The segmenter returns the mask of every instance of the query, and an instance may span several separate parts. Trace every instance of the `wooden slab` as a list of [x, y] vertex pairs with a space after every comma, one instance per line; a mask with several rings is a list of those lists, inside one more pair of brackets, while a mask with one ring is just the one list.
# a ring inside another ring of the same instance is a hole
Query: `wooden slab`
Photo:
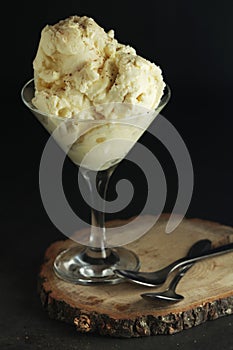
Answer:
[[[42, 264], [39, 276], [39, 292], [42, 303], [51, 318], [63, 321], [74, 325], [78, 332], [93, 333], [117, 337], [135, 337], [162, 334], [172, 334], [222, 316], [233, 314], [233, 252], [196, 263], [187, 273], [181, 281], [177, 288], [177, 292], [185, 296], [184, 300], [176, 304], [168, 305], [152, 303], [141, 298], [140, 294], [144, 292], [161, 290], [165, 287], [149, 288], [127, 282], [116, 285], [87, 286], [75, 285], [62, 281], [54, 275], [52, 265], [57, 253], [75, 244], [70, 239], [53, 243], [46, 251], [44, 263]], [[141, 270], [152, 271], [163, 267], [175, 259], [184, 256], [192, 244], [197, 240], [207, 238], [213, 242], [213, 247], [233, 241], [233, 228], [216, 223], [195, 219], [185, 219], [173, 233], [166, 235], [165, 230], [168, 216], [163, 215], [158, 222], [148, 233], [138, 240], [126, 246], [138, 254], [141, 261]]]

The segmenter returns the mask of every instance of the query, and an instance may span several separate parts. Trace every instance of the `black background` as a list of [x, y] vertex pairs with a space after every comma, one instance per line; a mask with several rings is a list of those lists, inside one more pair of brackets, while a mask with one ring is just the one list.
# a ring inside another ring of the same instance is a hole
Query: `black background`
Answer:
[[[187, 215], [215, 221], [228, 225], [233, 225], [232, 204], [233, 186], [232, 143], [233, 123], [232, 112], [233, 48], [232, 44], [233, 30], [233, 2], [225, 0], [219, 2], [209, 1], [145, 1], [141, 2], [129, 1], [66, 1], [62, 2], [49, 1], [8, 3], [2, 12], [1, 45], [2, 120], [1, 125], [2, 156], [1, 179], [2, 216], [1, 285], [1, 294], [0, 341], [3, 349], [59, 349], [60, 344], [65, 349], [101, 347], [105, 346], [112, 349], [122, 349], [133, 346], [139, 349], [157, 347], [178, 349], [207, 348], [218, 349], [221, 345], [226, 349], [233, 349], [232, 330], [232, 317], [224, 318], [171, 337], [157, 337], [130, 341], [104, 340], [98, 337], [78, 336], [67, 326], [47, 319], [47, 315], [43, 313], [36, 292], [36, 275], [46, 247], [52, 242], [63, 237], [49, 220], [43, 208], [39, 194], [38, 175], [40, 157], [48, 135], [22, 103], [20, 97], [20, 91], [24, 83], [33, 76], [32, 63], [36, 53], [41, 29], [47, 24], [52, 24], [70, 15], [86, 15], [92, 17], [107, 30], [114, 29], [116, 38], [121, 42], [133, 46], [140, 55], [160, 65], [166, 82], [171, 86], [172, 98], [162, 113], [177, 129], [188, 147], [194, 167], [195, 181], [193, 196]], [[161, 161], [166, 175], [170, 196], [167, 201], [165, 210], [171, 210], [175, 197], [177, 184], [172, 162], [159, 144], [148, 141], [150, 146]], [[67, 193], [73, 186], [75, 170], [73, 165], [67, 161], [66, 170]], [[132, 207], [122, 215], [132, 215]], [[86, 207], [81, 207], [82, 215], [86, 215]], [[122, 175], [124, 170], [120, 168]]]

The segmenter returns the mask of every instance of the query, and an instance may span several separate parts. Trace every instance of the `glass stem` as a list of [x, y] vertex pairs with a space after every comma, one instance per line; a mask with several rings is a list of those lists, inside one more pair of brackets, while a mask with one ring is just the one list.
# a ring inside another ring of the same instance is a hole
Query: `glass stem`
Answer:
[[[109, 254], [110, 254], [110, 250], [106, 246], [106, 239], [105, 216], [105, 203], [107, 191], [109, 180], [116, 166], [110, 168], [102, 171], [97, 172], [88, 170], [83, 170], [82, 174], [86, 181], [88, 185], [90, 190], [91, 202], [91, 229], [89, 241], [89, 247], [87, 248], [85, 253], [91, 258], [98, 259], [106, 259]], [[94, 195], [97, 189], [99, 196]]]

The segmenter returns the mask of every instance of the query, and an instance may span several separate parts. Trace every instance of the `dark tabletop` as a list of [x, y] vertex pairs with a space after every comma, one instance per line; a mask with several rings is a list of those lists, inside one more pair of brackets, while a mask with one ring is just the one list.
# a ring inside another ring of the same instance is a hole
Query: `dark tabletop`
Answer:
[[[0, 349], [6, 350], [35, 349], [134, 349], [233, 349], [233, 316], [224, 317], [174, 335], [132, 339], [121, 339], [105, 338], [93, 335], [80, 335], [71, 326], [49, 319], [42, 307], [37, 292], [37, 275], [46, 249], [52, 242], [65, 238], [54, 226], [49, 219], [43, 207], [39, 193], [38, 176], [40, 158], [48, 136], [46, 132], [23, 105], [20, 99], [20, 88], [32, 75], [31, 64], [35, 54], [40, 31], [45, 24], [52, 23], [71, 14], [88, 14], [107, 29], [114, 28], [119, 41], [130, 44], [137, 48], [139, 54], [143, 55], [161, 65], [166, 79], [172, 90], [172, 98], [162, 113], [177, 129], [188, 147], [194, 167], [195, 183], [193, 195], [187, 216], [215, 221], [232, 226], [233, 222], [232, 210], [233, 180], [232, 151], [233, 147], [232, 134], [233, 129], [232, 106], [233, 55], [232, 42], [232, 2], [224, 0], [218, 5], [209, 1], [174, 1], [151, 5], [149, 1], [133, 11], [129, 2], [119, 2], [117, 7], [111, 3], [94, 5], [91, 1], [69, 1], [59, 5], [56, 1], [47, 2], [44, 8], [32, 8], [31, 2], [22, 1], [14, 7], [13, 13], [8, 3], [15, 34], [11, 38], [4, 36], [4, 67], [1, 78], [4, 88], [2, 94], [3, 111], [1, 117], [2, 164], [1, 171], [1, 195], [2, 203], [0, 269]], [[158, 144], [153, 144], [149, 137], [144, 139], [159, 158], [165, 172], [168, 185], [168, 197], [164, 211], [170, 211], [175, 199], [177, 182], [174, 165], [165, 150]], [[75, 205], [80, 202], [80, 194], [73, 190], [76, 180], [77, 170], [68, 160], [65, 167], [64, 183], [69, 200]], [[139, 191], [134, 204], [121, 213], [122, 217], [133, 216], [144, 190], [138, 185]], [[78, 204], [78, 210], [82, 217], [90, 217], [85, 204]], [[124, 174], [123, 166], [118, 172]]]

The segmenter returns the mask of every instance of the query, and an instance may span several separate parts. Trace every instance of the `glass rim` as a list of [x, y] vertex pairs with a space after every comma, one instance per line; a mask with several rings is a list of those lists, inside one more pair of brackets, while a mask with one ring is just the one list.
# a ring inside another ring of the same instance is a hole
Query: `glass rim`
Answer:
[[[39, 114], [48, 118], [55, 119], [61, 121], [75, 120], [79, 122], [85, 122], [106, 123], [106, 121], [113, 122], [117, 123], [117, 122], [121, 121], [121, 122], [129, 120], [134, 119], [140, 116], [140, 114], [125, 117], [121, 118], [117, 118], [111, 119], [112, 118], [96, 119], [79, 119], [78, 117], [79, 113], [80, 113], [91, 108], [97, 107], [94, 105], [82, 110], [78, 113], [77, 114], [70, 117], [66, 117], [50, 114], [42, 111], [35, 107], [31, 101], [29, 102], [26, 100], [24, 95], [25, 91], [30, 85], [30, 84], [34, 83], [34, 78], [31, 79], [25, 83], [21, 90], [21, 98], [23, 102], [31, 111]], [[158, 105], [155, 109], [150, 109], [146, 107], [138, 105], [143, 108], [144, 107], [148, 112], [154, 112], [158, 111], [160, 112], [167, 103], [169, 100], [171, 96], [171, 90], [169, 86], [170, 85], [165, 84], [164, 92]], [[122, 104], [122, 102], [113, 101], [111, 102], [107, 102], [99, 105], [109, 104], [110, 103], [115, 104], [120, 103], [118, 104]], [[132, 104], [128, 103], [128, 105], [134, 106], [138, 106]]]

